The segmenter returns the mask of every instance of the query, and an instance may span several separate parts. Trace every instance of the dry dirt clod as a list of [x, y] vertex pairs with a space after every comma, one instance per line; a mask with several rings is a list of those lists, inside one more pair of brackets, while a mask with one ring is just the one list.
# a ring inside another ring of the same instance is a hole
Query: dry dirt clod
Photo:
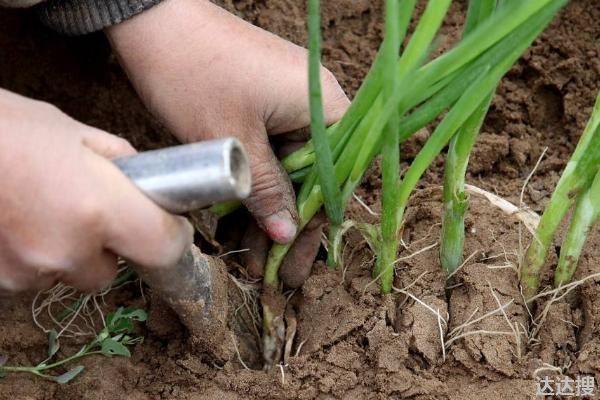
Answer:
[[232, 358], [234, 352], [228, 341], [231, 335], [228, 326], [228, 277], [226, 267], [222, 260], [202, 254], [196, 246], [192, 245], [177, 265], [166, 273], [162, 271], [146, 270], [138, 268], [138, 272], [145, 282], [172, 308], [189, 331], [194, 348], [199, 352], [209, 354], [214, 360], [220, 362], [227, 361]]
[[286, 307], [285, 316], [285, 327], [286, 325], [285, 343], [283, 357], [283, 364], [288, 366], [292, 353], [292, 348], [293, 346], [297, 328], [297, 321], [296, 314], [293, 308], [290, 304]]
[[149, 290], [149, 301], [148, 318], [146, 324], [149, 331], [155, 336], [160, 339], [171, 339], [177, 336], [180, 332], [184, 330], [184, 327], [175, 313], [163, 299], [153, 291]]
[[196, 210], [188, 213], [189, 218], [194, 228], [202, 237], [205, 241], [211, 245], [214, 249], [221, 250], [221, 245], [217, 242], [215, 238], [218, 222], [218, 217], [207, 209], [200, 210]]
[[[489, 269], [486, 264], [476, 263], [466, 266], [457, 274], [462, 283], [460, 287], [453, 289], [450, 300], [450, 314], [452, 339], [454, 343], [450, 348], [450, 353], [467, 368], [477, 375], [490, 377], [499, 375], [514, 376], [525, 350], [527, 340], [526, 333], [520, 328], [528, 325], [528, 315], [519, 291], [518, 279], [513, 269]], [[453, 338], [462, 337], [459, 341]]]

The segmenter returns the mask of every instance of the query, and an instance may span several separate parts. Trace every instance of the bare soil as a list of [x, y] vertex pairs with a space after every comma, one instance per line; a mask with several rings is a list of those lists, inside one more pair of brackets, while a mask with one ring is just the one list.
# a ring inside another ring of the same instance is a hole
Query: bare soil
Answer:
[[[240, 357], [251, 369], [245, 369], [236, 356], [224, 365], [214, 363], [191, 345], [178, 321], [151, 294], [145, 306], [137, 288], [127, 287], [109, 297], [109, 305], [131, 305], [149, 307], [151, 316], [143, 332], [147, 340], [135, 348], [132, 358], [93, 358], [85, 361], [86, 371], [71, 384], [61, 386], [20, 374], [0, 380], [0, 399], [184, 399], [293, 398], [530, 399], [535, 398], [535, 373], [552, 375], [558, 372], [537, 370], [550, 366], [572, 377], [582, 373], [600, 378], [600, 280], [589, 280], [564, 298], [554, 303], [532, 339], [531, 315], [537, 317], [545, 306], [541, 302], [528, 310], [521, 298], [514, 264], [530, 237], [515, 221], [490, 206], [486, 201], [473, 196], [468, 216], [465, 256], [474, 255], [449, 282], [440, 270], [435, 244], [439, 238], [441, 165], [441, 156], [424, 178], [412, 200], [407, 215], [395, 286], [411, 294], [381, 295], [371, 281], [372, 254], [357, 232], [348, 234], [344, 271], [330, 271], [318, 260], [306, 284], [290, 296], [287, 315], [295, 315], [297, 332], [287, 364], [262, 372], [255, 331], [247, 313], [232, 319], [232, 327], [241, 339]], [[548, 151], [524, 193], [523, 202], [539, 213], [543, 208], [584, 126], [600, 84], [600, 3], [596, 0], [573, 0], [502, 82], [472, 157], [468, 181], [518, 204], [522, 185], [546, 146]], [[28, 12], [0, 10], [0, 87], [52, 102], [81, 121], [127, 136], [139, 148], [151, 148], [174, 143], [142, 107], [101, 34], [78, 38], [62, 38], [41, 28]], [[349, 93], [354, 93], [366, 72], [381, 39], [381, 2], [341, 0], [324, 3], [324, 63], [335, 73]], [[46, 337], [32, 324], [30, 314], [31, 295], [0, 300], [0, 354], [9, 355], [12, 364], [39, 363], [46, 351]], [[306, 41], [304, 0], [223, 0], [222, 5], [242, 17], [301, 45]], [[589, 240], [575, 279], [600, 272], [600, 236], [595, 229]], [[380, 183], [377, 165], [373, 167], [357, 193], [377, 213]], [[444, 27], [444, 47], [459, 35], [465, 4], [457, 1]], [[403, 146], [402, 153], [407, 166], [430, 132], [425, 130]], [[354, 200], [348, 210], [348, 218], [372, 222], [375, 218]], [[496, 313], [461, 330], [460, 325], [512, 301], [501, 313]], [[442, 351], [439, 319], [433, 311], [448, 319], [446, 349]], [[515, 334], [472, 334], [448, 343], [457, 332], [482, 330]], [[560, 241], [549, 260], [544, 282], [548, 287]], [[229, 257], [230, 272], [237, 274], [235, 258]], [[239, 305], [240, 295], [233, 295], [231, 301]]]

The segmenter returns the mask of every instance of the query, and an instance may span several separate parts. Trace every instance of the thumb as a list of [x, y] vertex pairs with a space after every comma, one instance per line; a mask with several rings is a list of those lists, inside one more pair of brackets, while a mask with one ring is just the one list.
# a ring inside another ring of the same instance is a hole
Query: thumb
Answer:
[[[254, 143], [245, 143], [250, 156], [253, 182], [253, 189], [250, 197], [245, 201], [245, 205], [257, 220], [259, 226], [265, 230], [272, 240], [281, 243], [291, 242], [296, 237], [298, 220], [294, 191], [288, 176], [273, 152], [266, 135], [249, 135]], [[308, 101], [308, 81], [305, 73], [302, 72], [302, 89], [295, 92], [301, 94], [301, 100], [293, 102], [287, 107], [278, 104], [265, 122], [265, 127], [269, 135], [273, 135], [296, 131], [310, 126], [310, 115]], [[345, 114], [350, 102], [334, 75], [328, 70], [322, 67], [321, 72], [322, 91], [326, 124], [330, 125], [338, 121]], [[284, 92], [281, 98], [297, 98]]]
[[[294, 132], [301, 129], [309, 129], [311, 121], [309, 102], [308, 77], [306, 73], [302, 69], [302, 80], [293, 96], [289, 91], [281, 93], [279, 98], [283, 99], [281, 103], [270, 104], [269, 109], [274, 110], [268, 113], [269, 117], [266, 122], [266, 127], [269, 135], [276, 135], [286, 133]], [[341, 119], [350, 105], [350, 101], [334, 75], [327, 68], [321, 67], [321, 87], [323, 103], [323, 108], [326, 125], [331, 125]]]
[[266, 231], [271, 239], [279, 243], [288, 243], [294, 239], [297, 232], [298, 216], [296, 208], [294, 191], [291, 183], [287, 175], [271, 148], [266, 135], [252, 135], [250, 143], [245, 143], [249, 156], [253, 181], [251, 194], [243, 203], [253, 215], [262, 229]]
[[322, 86], [323, 105], [325, 117], [325, 122], [328, 126], [333, 124], [340, 120], [343, 117], [350, 105], [350, 101], [334, 75], [329, 70], [322, 68], [321, 76]]

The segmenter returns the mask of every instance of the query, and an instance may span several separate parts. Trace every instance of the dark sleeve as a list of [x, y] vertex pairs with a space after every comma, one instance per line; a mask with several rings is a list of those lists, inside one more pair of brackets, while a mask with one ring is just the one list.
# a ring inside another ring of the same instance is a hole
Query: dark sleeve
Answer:
[[34, 7], [36, 11], [41, 19], [42, 23], [51, 29], [63, 34], [70, 35], [79, 35], [93, 32], [121, 22], [130, 18], [148, 9], [161, 2], [161, 0], [48, 0]]

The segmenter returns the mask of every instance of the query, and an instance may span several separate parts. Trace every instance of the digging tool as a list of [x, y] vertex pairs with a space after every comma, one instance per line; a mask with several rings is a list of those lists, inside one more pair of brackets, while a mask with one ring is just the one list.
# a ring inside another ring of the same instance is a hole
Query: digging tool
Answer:
[[[138, 154], [114, 160], [115, 164], [123, 171], [142, 192], [167, 211], [178, 214], [198, 209], [219, 202], [244, 198], [249, 195], [251, 184], [249, 164], [243, 147], [237, 140], [229, 138], [178, 146]], [[177, 264], [170, 268], [149, 270], [138, 266], [134, 268], [140, 276], [177, 314], [182, 322], [188, 329], [194, 341], [216, 358], [227, 359], [231, 352], [230, 347], [225, 344], [227, 329], [227, 277], [224, 265], [220, 260], [202, 254], [195, 245], [191, 245]]]

